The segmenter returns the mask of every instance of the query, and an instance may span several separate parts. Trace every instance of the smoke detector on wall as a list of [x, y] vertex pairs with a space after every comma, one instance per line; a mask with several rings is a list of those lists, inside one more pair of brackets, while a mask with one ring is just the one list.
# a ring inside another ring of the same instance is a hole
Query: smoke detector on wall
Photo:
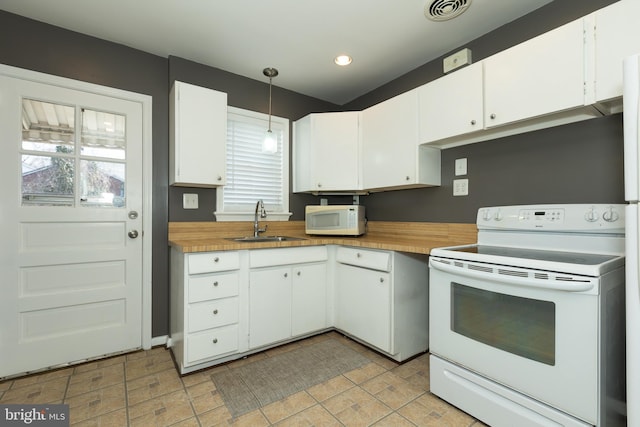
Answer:
[[424, 13], [427, 18], [434, 21], [444, 21], [452, 19], [460, 15], [468, 9], [472, 0], [428, 0], [424, 8]]

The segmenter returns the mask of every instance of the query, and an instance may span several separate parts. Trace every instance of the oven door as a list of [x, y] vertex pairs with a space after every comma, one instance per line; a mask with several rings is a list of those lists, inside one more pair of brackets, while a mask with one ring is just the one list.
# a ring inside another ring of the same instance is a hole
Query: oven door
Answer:
[[567, 280], [569, 274], [557, 279], [555, 273], [533, 272], [522, 268], [504, 267], [478, 262], [460, 262], [438, 257], [430, 257], [430, 349], [431, 353], [590, 423], [595, 424], [598, 418], [598, 278], [573, 276], [576, 281]]

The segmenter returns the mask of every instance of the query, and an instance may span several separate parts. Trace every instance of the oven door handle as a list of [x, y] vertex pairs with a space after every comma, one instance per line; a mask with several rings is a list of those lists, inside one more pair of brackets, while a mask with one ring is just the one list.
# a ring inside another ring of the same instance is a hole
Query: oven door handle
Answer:
[[489, 280], [506, 284], [553, 290], [557, 291], [582, 292], [591, 290], [594, 286], [592, 281], [576, 282], [557, 280], [536, 279], [491, 273], [453, 266], [441, 261], [430, 258], [429, 263], [430, 267], [451, 274], [483, 280]]

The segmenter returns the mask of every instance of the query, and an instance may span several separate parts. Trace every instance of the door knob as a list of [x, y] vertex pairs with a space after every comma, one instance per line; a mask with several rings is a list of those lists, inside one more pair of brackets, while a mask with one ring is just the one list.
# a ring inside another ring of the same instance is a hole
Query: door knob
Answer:
[[137, 230], [133, 230], [128, 232], [128, 236], [133, 239], [137, 238], [138, 236], [138, 232]]

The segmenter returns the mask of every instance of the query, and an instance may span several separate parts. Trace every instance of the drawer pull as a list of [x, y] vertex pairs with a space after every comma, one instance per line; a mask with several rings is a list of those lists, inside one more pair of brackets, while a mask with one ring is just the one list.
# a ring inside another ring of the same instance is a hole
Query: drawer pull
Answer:
[[298, 276], [301, 276], [301, 272], [299, 270], [297, 273]]
[[356, 254], [357, 258], [361, 258], [362, 257], [361, 253], [358, 253]]
[[217, 282], [216, 280], [213, 284], [214, 287], [217, 287], [219, 284], [218, 280]]
[[384, 278], [381, 277], [380, 279], [380, 283], [383, 283], [384, 282]]
[[214, 262], [217, 262], [215, 263], [219, 262], [219, 257], [215, 257], [214, 260]]
[[288, 277], [288, 273], [284, 273], [284, 277], [287, 278]]
[[214, 315], [217, 315], [218, 313], [218, 309], [214, 309], [213, 312]]
[[216, 344], [218, 341], [217, 337], [216, 339], [215, 337], [212, 341], [212, 343]]

